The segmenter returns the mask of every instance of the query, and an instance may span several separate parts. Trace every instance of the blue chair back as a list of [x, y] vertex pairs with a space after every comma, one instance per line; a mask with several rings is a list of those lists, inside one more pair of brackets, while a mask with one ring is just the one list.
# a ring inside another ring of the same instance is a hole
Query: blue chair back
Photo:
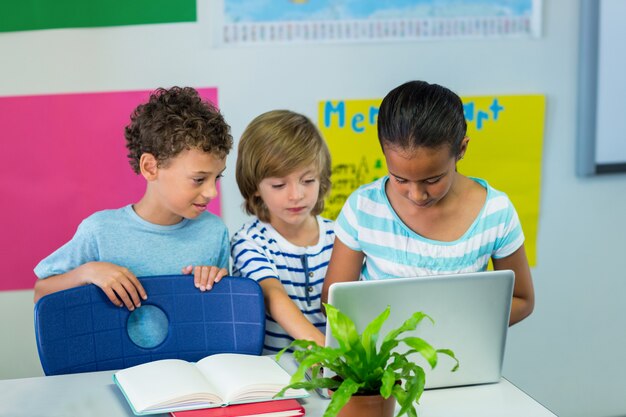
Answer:
[[237, 353], [258, 355], [262, 353], [265, 329], [265, 310], [262, 291], [258, 283], [250, 279], [238, 277], [225, 277], [209, 291], [202, 292], [195, 288], [192, 275], [171, 275], [139, 278], [149, 297], [132, 313], [127, 308], [114, 306], [99, 287], [90, 285], [64, 290], [42, 297], [35, 305], [35, 332], [40, 361], [46, 375], [52, 375], [120, 369], [156, 360], [176, 358], [194, 362], [214, 353]]

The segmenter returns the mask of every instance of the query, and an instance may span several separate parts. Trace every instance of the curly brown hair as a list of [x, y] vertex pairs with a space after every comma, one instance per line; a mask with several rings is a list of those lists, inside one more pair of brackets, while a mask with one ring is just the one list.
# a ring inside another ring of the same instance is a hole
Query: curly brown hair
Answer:
[[324, 210], [324, 199], [330, 190], [331, 158], [328, 147], [315, 125], [304, 115], [286, 110], [274, 110], [262, 114], [254, 119], [246, 128], [239, 142], [236, 166], [236, 180], [244, 201], [244, 208], [247, 214], [255, 215], [262, 221], [268, 222], [270, 218], [269, 210], [257, 193], [259, 184], [264, 178], [285, 176], [297, 169], [315, 164], [318, 170], [320, 185], [317, 203], [311, 212], [315, 216]]
[[148, 102], [140, 105], [132, 112], [130, 124], [125, 127], [126, 146], [129, 152], [128, 156], [130, 164], [135, 173], [140, 174], [139, 161], [143, 153], [153, 154], [160, 166], [166, 166], [169, 160], [184, 150], [196, 148], [224, 159], [232, 148], [233, 140], [230, 132], [230, 128], [219, 111], [212, 103], [203, 100], [195, 89], [188, 87], [173, 87], [169, 89], [159, 88], [151, 94]]

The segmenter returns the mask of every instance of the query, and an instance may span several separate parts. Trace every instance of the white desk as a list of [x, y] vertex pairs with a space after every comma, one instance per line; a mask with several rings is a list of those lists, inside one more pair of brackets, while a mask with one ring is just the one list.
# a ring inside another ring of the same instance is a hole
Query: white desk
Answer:
[[[125, 399], [112, 380], [113, 371], [8, 380], [0, 380], [0, 417], [130, 417], [134, 416]], [[556, 416], [505, 379], [498, 383], [486, 385], [424, 391], [417, 410], [419, 417], [554, 417]], [[329, 401], [312, 393], [310, 397], [302, 400], [307, 416], [321, 417]], [[163, 413], [158, 417], [167, 417]]]

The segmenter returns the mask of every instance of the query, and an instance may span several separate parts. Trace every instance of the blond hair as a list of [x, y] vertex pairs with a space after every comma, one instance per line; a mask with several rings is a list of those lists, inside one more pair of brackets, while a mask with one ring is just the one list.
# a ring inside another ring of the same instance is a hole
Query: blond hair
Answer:
[[244, 201], [244, 209], [249, 214], [257, 216], [260, 220], [268, 222], [270, 216], [266, 205], [257, 194], [259, 184], [263, 179], [271, 177], [283, 177], [296, 170], [315, 164], [318, 170], [320, 186], [317, 203], [310, 214], [317, 215], [323, 211], [324, 199], [330, 190], [331, 157], [327, 146], [316, 126], [306, 116], [287, 110], [274, 110], [262, 114], [254, 119], [246, 128], [239, 142], [236, 166], [236, 180]]

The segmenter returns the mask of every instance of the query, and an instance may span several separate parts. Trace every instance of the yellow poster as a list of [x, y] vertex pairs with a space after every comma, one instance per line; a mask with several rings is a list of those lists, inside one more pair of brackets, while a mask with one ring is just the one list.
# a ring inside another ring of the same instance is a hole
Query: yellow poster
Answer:
[[[526, 238], [525, 244], [530, 266], [536, 265], [536, 245], [540, 197], [541, 162], [545, 107], [545, 97], [541, 95], [523, 95], [517, 96], [488, 96], [462, 97], [470, 141], [467, 153], [458, 166], [459, 172], [469, 176], [484, 178], [495, 188], [507, 193], [517, 210]], [[324, 101], [319, 103], [319, 127], [327, 142], [332, 156], [332, 188], [323, 216], [335, 220], [349, 194], [360, 185], [371, 182], [387, 174], [385, 161], [378, 141], [376, 124], [379, 106], [382, 99], [346, 100]]]

